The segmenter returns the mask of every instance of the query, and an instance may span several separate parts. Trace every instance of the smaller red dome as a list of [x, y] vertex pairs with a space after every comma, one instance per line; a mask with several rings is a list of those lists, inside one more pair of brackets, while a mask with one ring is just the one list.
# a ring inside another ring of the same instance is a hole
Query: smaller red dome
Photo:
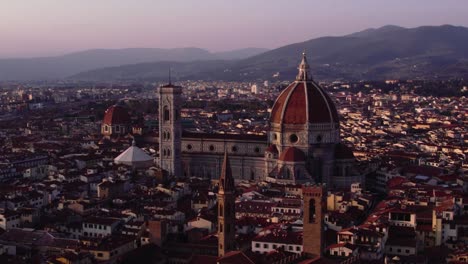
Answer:
[[276, 145], [273, 144], [269, 146], [265, 151], [265, 152], [269, 152], [272, 153], [277, 154], [278, 152]]
[[280, 161], [291, 162], [304, 162], [306, 159], [305, 155], [302, 151], [297, 148], [293, 147], [288, 147], [282, 152], [279, 158]]
[[112, 105], [114, 106], [109, 107], [105, 112], [103, 123], [109, 125], [115, 125], [120, 124], [125, 125], [130, 124], [130, 117], [126, 109], [122, 106], [116, 105]]

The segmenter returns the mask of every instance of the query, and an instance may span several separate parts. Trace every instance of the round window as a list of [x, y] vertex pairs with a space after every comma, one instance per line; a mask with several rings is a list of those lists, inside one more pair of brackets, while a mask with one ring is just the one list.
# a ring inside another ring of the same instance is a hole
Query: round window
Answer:
[[209, 148], [210, 151], [214, 151], [214, 146], [212, 145], [210, 145]]
[[255, 147], [254, 150], [255, 153], [259, 153], [260, 152], [260, 148], [259, 147]]
[[289, 138], [291, 143], [296, 143], [298, 140], [298, 136], [295, 134], [291, 134]]
[[188, 150], [191, 150], [192, 149], [192, 145], [190, 144], [188, 144], [187, 147]]
[[233, 151], [231, 152], [237, 152], [238, 149], [237, 146], [232, 146], [231, 150]]

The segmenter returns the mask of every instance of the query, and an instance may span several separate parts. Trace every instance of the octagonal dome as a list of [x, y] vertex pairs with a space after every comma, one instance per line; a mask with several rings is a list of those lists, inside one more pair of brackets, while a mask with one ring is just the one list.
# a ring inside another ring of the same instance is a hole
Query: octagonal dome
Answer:
[[316, 83], [311, 78], [309, 72], [309, 66], [304, 52], [303, 57], [298, 69], [299, 69], [299, 73], [295, 81], [282, 91], [274, 104], [271, 112], [270, 121], [271, 123], [300, 125], [309, 123], [313, 124], [334, 123], [338, 123], [339, 122], [337, 110], [332, 100], [326, 92]]
[[129, 115], [127, 111], [124, 106], [118, 105], [113, 105], [106, 110], [104, 116], [103, 123], [109, 125], [124, 125], [129, 124], [131, 120]]

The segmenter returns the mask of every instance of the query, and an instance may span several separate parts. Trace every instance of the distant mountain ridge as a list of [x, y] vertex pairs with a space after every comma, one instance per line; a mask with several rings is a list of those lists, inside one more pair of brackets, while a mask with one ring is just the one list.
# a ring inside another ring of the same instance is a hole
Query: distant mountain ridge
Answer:
[[129, 48], [127, 49], [95, 49], [72, 53], [61, 56], [33, 58], [9, 59], [0, 59], [0, 80], [27, 80], [60, 79], [85, 71], [102, 68], [130, 64], [160, 61], [187, 62], [201, 60], [236, 60], [246, 58], [266, 51], [269, 49], [255, 48], [248, 48], [222, 52], [213, 53], [203, 49], [197, 48], [178, 48], [172, 49], [150, 48]]
[[[279, 75], [281, 79], [293, 79], [297, 71], [296, 68], [303, 50], [307, 51], [313, 75], [317, 80], [335, 80], [344, 79], [348, 80], [403, 79], [425, 79], [468, 78], [468, 28], [448, 25], [436, 26], [425, 26], [414, 28], [406, 28], [390, 25], [375, 29], [369, 29], [343, 36], [333, 37], [323, 37], [288, 45], [241, 60], [231, 62], [219, 61], [182, 63], [173, 67], [175, 76], [181, 80], [188, 79], [223, 80], [241, 80], [272, 79], [274, 75]], [[81, 73], [72, 77], [73, 79], [86, 80], [141, 80], [160, 79], [162, 75], [158, 70], [164, 62], [129, 65], [103, 69]]]
[[205, 50], [196, 48], [172, 49], [135, 49], [113, 50], [93, 50], [57, 57], [30, 59], [0, 60], [0, 80], [59, 79], [67, 77], [73, 80], [97, 81], [132, 80], [166, 80], [167, 70], [171, 66], [175, 80], [245, 80], [274, 79], [291, 80], [296, 74], [301, 52], [306, 49], [314, 78], [318, 80], [371, 80], [394, 79], [435, 79], [468, 78], [468, 28], [449, 25], [408, 28], [390, 25], [379, 28], [373, 28], [342, 36], [322, 37], [288, 45], [272, 50], [257, 49], [253, 48], [229, 52], [211, 53]]

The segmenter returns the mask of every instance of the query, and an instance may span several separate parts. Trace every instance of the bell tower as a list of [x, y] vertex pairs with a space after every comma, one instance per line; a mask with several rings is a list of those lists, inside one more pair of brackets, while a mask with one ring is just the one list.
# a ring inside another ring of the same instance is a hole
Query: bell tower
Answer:
[[169, 84], [160, 87], [158, 91], [159, 99], [159, 166], [168, 172], [170, 176], [177, 177], [182, 177], [181, 166], [182, 168], [181, 159], [181, 137], [182, 131], [181, 126], [180, 115], [181, 97], [182, 89], [180, 86], [176, 86], [169, 82]]
[[218, 203], [218, 256], [222, 258], [226, 253], [235, 249], [235, 187], [227, 152], [225, 152], [221, 174], [219, 180]]
[[317, 185], [315, 186], [305, 186], [302, 188], [304, 209], [303, 207], [303, 252], [308, 255], [316, 257], [318, 256], [322, 256], [323, 248], [323, 215], [323, 210], [326, 208], [324, 202], [324, 195], [326, 195], [325, 187], [322, 185]]

